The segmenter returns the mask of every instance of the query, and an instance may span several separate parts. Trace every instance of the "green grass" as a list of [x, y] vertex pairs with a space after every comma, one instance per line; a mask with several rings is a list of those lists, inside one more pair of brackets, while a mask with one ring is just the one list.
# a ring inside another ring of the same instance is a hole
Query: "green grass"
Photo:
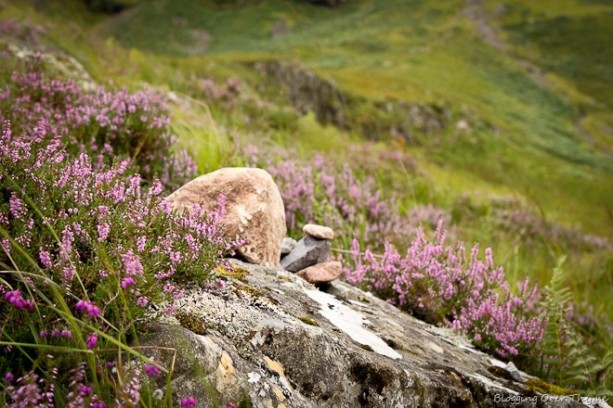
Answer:
[[[344, 91], [373, 100], [391, 98], [412, 101], [443, 101], [453, 107], [466, 106], [491, 126], [490, 130], [470, 136], [477, 143], [460, 140], [438, 142], [426, 159], [444, 162], [449, 173], [460, 169], [495, 185], [502, 184], [537, 203], [555, 220], [568, 224], [580, 224], [589, 231], [610, 236], [611, 175], [613, 160], [598, 150], [608, 142], [602, 131], [595, 132], [593, 146], [577, 131], [575, 125], [581, 118], [583, 105], [575, 103], [558, 90], [536, 82], [513, 58], [487, 46], [476, 34], [470, 22], [461, 15], [463, 2], [430, 3], [422, 1], [352, 1], [339, 11], [288, 1], [248, 2], [243, 6], [225, 5], [211, 1], [195, 2], [184, 1], [157, 1], [154, 6], [142, 6], [104, 25], [101, 31], [116, 38], [123, 45], [162, 55], [193, 54], [181, 51], [182, 47], [199, 47], [189, 37], [190, 30], [205, 30], [211, 39], [201, 62], [223, 57], [240, 62], [263, 58], [297, 59], [323, 75], [334, 79]], [[585, 86], [584, 94], [603, 96], [601, 100], [609, 100], [610, 85], [606, 73], [606, 54], [595, 50], [606, 48], [609, 15], [593, 16], [607, 9], [601, 5], [582, 5], [564, 2], [565, 13], [576, 13], [577, 19], [557, 16], [531, 24], [515, 21], [513, 15], [525, 13], [538, 15], [549, 9], [541, 7], [518, 8], [518, 12], [509, 11], [505, 27], [513, 43], [535, 41], [543, 57], [535, 61], [562, 80], [572, 80], [575, 86]], [[285, 19], [291, 32], [285, 37], [273, 38], [271, 30], [278, 19]], [[602, 129], [601, 110], [587, 113], [587, 129]], [[306, 148], [319, 146], [317, 139], [299, 138]], [[287, 139], [277, 133], [275, 140], [284, 144]], [[577, 68], [587, 66], [591, 68], [583, 72]]]

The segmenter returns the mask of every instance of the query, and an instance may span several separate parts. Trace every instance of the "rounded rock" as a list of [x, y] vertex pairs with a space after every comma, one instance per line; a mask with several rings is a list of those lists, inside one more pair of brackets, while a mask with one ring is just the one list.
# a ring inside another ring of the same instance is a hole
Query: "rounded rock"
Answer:
[[290, 253], [295, 247], [297, 243], [298, 242], [289, 237], [285, 237], [282, 241], [281, 248], [281, 255], [286, 255]]
[[281, 253], [281, 243], [286, 233], [285, 213], [282, 198], [278, 188], [269, 173], [264, 170], [255, 168], [223, 168], [211, 173], [198, 177], [171, 194], [167, 199], [175, 210], [182, 210], [196, 204], [203, 206], [206, 211], [216, 210], [220, 195], [225, 196], [225, 209], [222, 221], [225, 235], [230, 239], [241, 239], [246, 243], [236, 250], [248, 262], [266, 266], [278, 266]]
[[331, 261], [317, 264], [304, 269], [296, 274], [308, 282], [315, 285], [321, 285], [329, 283], [337, 279], [341, 275], [342, 269], [341, 263], [336, 261]]
[[330, 228], [325, 226], [314, 224], [307, 224], [303, 226], [303, 231], [305, 234], [314, 238], [326, 240], [332, 240], [335, 235], [334, 231]]

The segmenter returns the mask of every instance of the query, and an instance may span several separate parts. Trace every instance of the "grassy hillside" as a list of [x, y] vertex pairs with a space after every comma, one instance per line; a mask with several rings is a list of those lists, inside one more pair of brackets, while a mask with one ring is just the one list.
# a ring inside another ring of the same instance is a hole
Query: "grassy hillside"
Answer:
[[[343, 91], [375, 100], [396, 99], [419, 102], [442, 102], [451, 108], [454, 118], [461, 118], [461, 109], [475, 112], [479, 120], [491, 124], [488, 129], [457, 138], [445, 131], [434, 141], [424, 141], [429, 160], [445, 164], [446, 172], [462, 170], [495, 186], [504, 185], [541, 206], [549, 217], [568, 224], [579, 223], [588, 230], [604, 235], [611, 235], [611, 174], [613, 163], [608, 153], [611, 89], [603, 48], [610, 33], [611, 9], [601, 5], [575, 5], [566, 12], [576, 14], [547, 17], [531, 24], [514, 22], [539, 18], [547, 7], [535, 10], [514, 5], [491, 22], [504, 28], [500, 41], [511, 41], [508, 51], [494, 48], [480, 34], [475, 22], [466, 15], [466, 4], [461, 1], [440, 3], [417, 1], [354, 1], [337, 10], [293, 2], [275, 1], [246, 3], [240, 6], [211, 2], [161, 1], [152, 6], [143, 6], [102, 25], [99, 32], [115, 38], [124, 46], [162, 55], [199, 54], [238, 62], [270, 58], [298, 60], [322, 75], [333, 79]], [[542, 71], [543, 79], [534, 78], [517, 59], [526, 55]], [[275, 24], [285, 24], [289, 33], [273, 38]], [[553, 24], [565, 37], [549, 31], [546, 24]], [[580, 30], [590, 30], [589, 36]]]
[[[571, 0], [545, 1], [513, 0], [501, 1], [350, 0], [339, 8], [329, 8], [298, 1], [141, 0], [119, 14], [94, 13], [77, 0], [23, 2], [0, 0], [0, 18], [38, 27], [34, 39], [25, 36], [20, 43], [70, 55], [78, 60], [98, 83], [138, 88], [153, 88], [169, 95], [173, 130], [182, 145], [192, 152], [202, 173], [227, 165], [259, 164], [271, 166], [286, 159], [311, 165], [315, 153], [321, 153], [335, 169], [348, 164], [359, 178], [373, 177], [385, 200], [398, 200], [398, 210], [403, 216], [431, 204], [448, 216], [452, 237], [493, 248], [496, 262], [502, 264], [513, 282], [529, 277], [546, 285], [559, 258], [566, 256], [566, 282], [578, 304], [585, 301], [594, 316], [604, 316], [610, 326], [613, 316], [609, 293], [613, 285], [613, 156], [613, 59], [609, 42], [613, 35], [613, 5], [605, 1]], [[294, 68], [283, 68], [277, 78], [265, 70], [272, 61], [291, 61]], [[292, 78], [316, 78], [310, 88], [292, 89]], [[299, 107], [300, 103], [319, 105], [331, 120]], [[349, 242], [341, 242], [336, 249], [347, 249]], [[291, 92], [299, 92], [301, 100], [295, 101]], [[279, 75], [291, 75], [285, 84]], [[261, 156], [254, 160], [254, 145]], [[604, 332], [596, 336], [600, 341], [608, 335]]]

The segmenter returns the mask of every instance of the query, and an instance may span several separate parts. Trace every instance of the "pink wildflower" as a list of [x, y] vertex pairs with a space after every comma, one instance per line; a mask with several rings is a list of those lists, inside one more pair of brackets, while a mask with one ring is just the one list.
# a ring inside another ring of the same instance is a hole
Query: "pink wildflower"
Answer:
[[197, 400], [193, 397], [182, 398], [180, 404], [181, 404], [181, 408], [192, 408], [196, 406], [196, 404]]
[[90, 334], [86, 340], [86, 345], [88, 349], [93, 349], [95, 346], [97, 342], [98, 338], [98, 334], [94, 332], [95, 333]]
[[19, 290], [16, 290], [5, 293], [5, 300], [12, 304], [15, 308], [20, 309], [24, 309], [30, 311], [30, 312], [34, 310], [34, 302], [30, 299], [27, 300], [23, 298], [21, 293]]
[[100, 309], [94, 304], [93, 303], [86, 300], [81, 300], [76, 304], [75, 308], [79, 311], [82, 312], [86, 312], [89, 316], [94, 318], [99, 317], [100, 313]]
[[136, 281], [131, 277], [127, 277], [122, 280], [120, 286], [121, 284], [122, 289], [124, 289], [124, 290], [130, 286], [132, 286], [136, 285]]
[[158, 368], [153, 365], [149, 365], [148, 363], [145, 368], [145, 373], [149, 376], [156, 376], [160, 374], [161, 372]]

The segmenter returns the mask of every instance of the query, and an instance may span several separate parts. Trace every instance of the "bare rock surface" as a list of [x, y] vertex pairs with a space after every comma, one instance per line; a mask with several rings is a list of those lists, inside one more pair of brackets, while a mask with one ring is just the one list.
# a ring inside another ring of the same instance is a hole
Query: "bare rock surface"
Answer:
[[303, 231], [305, 234], [314, 238], [326, 240], [332, 240], [335, 235], [334, 231], [330, 228], [325, 226], [314, 224], [307, 224], [303, 226]]
[[330, 251], [331, 246], [328, 241], [306, 236], [297, 243], [292, 251], [281, 260], [281, 266], [286, 270], [292, 272], [297, 272], [315, 264], [325, 261]]
[[247, 241], [236, 251], [246, 260], [252, 263], [270, 266], [278, 266], [281, 250], [281, 243], [286, 233], [286, 226], [283, 202], [279, 190], [269, 173], [264, 170], [255, 168], [224, 168], [199, 177], [191, 181], [170, 195], [167, 200], [171, 202], [174, 209], [182, 210], [196, 204], [204, 206], [206, 210], [213, 210], [217, 208], [220, 195], [225, 195], [225, 214], [223, 220], [226, 233], [231, 240], [237, 238]]
[[321, 292], [295, 275], [278, 268], [260, 266], [232, 260], [241, 273], [239, 278], [224, 276], [226, 284], [216, 289], [191, 288], [180, 302], [175, 317], [160, 318], [141, 343], [146, 346], [159, 346], [145, 351], [168, 365], [176, 349], [175, 378], [172, 384], [174, 402], [187, 396], [196, 396], [199, 408], [226, 403], [249, 403], [254, 407], [334, 408], [348, 407], [580, 407], [580, 403], [570, 400], [543, 400], [523, 383], [515, 381], [508, 375], [498, 376], [492, 368], [492, 358], [474, 349], [466, 339], [446, 329], [434, 327], [413, 318], [385, 302], [343, 282], [335, 281], [330, 286], [329, 293]]
[[316, 264], [298, 272], [297, 275], [313, 285], [323, 285], [331, 282], [337, 279], [341, 274], [342, 266], [340, 262], [334, 261], [326, 262]]
[[281, 255], [286, 255], [288, 254], [295, 248], [297, 241], [289, 237], [285, 237], [282, 241], [281, 248]]

